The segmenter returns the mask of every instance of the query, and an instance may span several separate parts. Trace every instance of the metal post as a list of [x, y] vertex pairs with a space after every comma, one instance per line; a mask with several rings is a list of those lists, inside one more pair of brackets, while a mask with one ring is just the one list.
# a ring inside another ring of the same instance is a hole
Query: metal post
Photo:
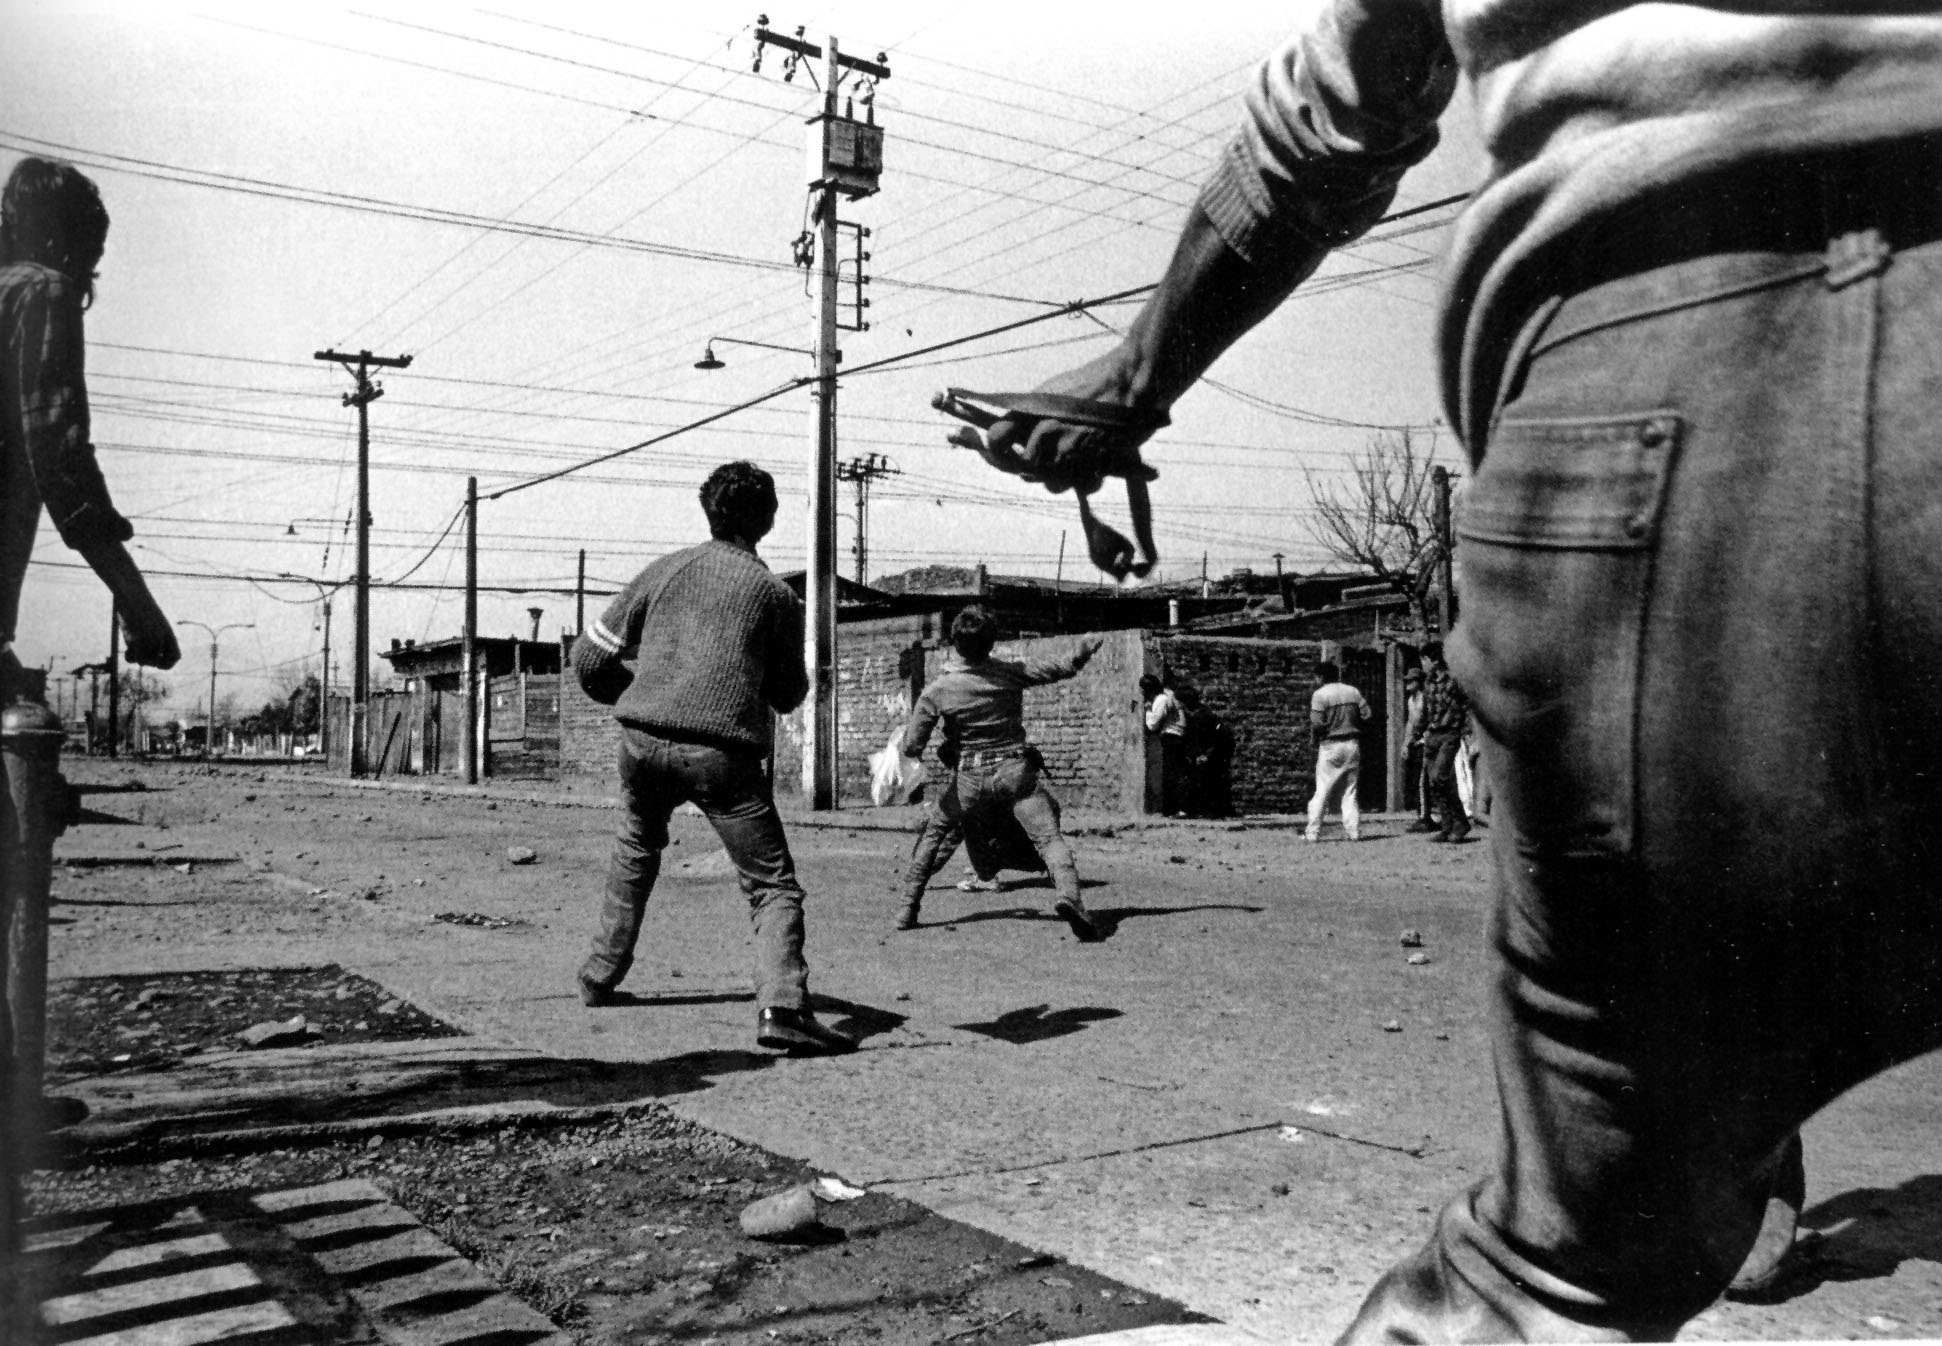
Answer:
[[[810, 477], [809, 555], [805, 579], [806, 615], [806, 661], [810, 678], [803, 762], [803, 789], [812, 809], [827, 810], [837, 806], [836, 773], [836, 415], [837, 315], [839, 295], [837, 244], [837, 191], [827, 181], [817, 189], [815, 212], [818, 266], [816, 339], [814, 349], [817, 377], [813, 405], [815, 448]], [[838, 114], [837, 91], [841, 73], [837, 41], [832, 37], [826, 46], [825, 115], [834, 118]]]
[[41, 700], [21, 700], [0, 711], [0, 766], [6, 777], [4, 826], [0, 828], [0, 903], [5, 907], [0, 927], [6, 937], [6, 1006], [10, 1023], [8, 1099], [7, 1176], [37, 1167], [42, 1133], [42, 1093], [44, 1077], [49, 900], [52, 844], [65, 822], [65, 787], [58, 770], [63, 737], [59, 719]]
[[586, 549], [580, 548], [578, 554], [578, 565], [576, 583], [576, 613], [574, 630], [577, 635], [585, 632], [584, 614], [586, 582]]
[[461, 660], [461, 678], [465, 704], [465, 719], [461, 740], [465, 783], [475, 785], [479, 782], [479, 726], [480, 700], [476, 664], [477, 614], [477, 482], [475, 477], [468, 477], [465, 509], [466, 513], [465, 592]]
[[210, 644], [210, 661], [209, 692], [205, 733], [205, 746], [203, 756], [205, 762], [211, 760], [213, 753], [215, 720], [216, 714], [216, 691], [218, 644], [215, 636], [212, 632]]

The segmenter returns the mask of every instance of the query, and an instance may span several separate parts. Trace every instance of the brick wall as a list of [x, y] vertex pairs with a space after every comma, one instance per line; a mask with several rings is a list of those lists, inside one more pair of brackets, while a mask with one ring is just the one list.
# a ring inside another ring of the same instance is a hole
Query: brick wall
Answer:
[[[1199, 688], [1205, 703], [1224, 718], [1236, 736], [1233, 784], [1234, 806], [1240, 813], [1303, 812], [1313, 791], [1315, 751], [1308, 730], [1308, 709], [1315, 684], [1312, 672], [1324, 649], [1318, 642], [1242, 638], [1159, 636], [1153, 642], [1151, 666], [1171, 676], [1175, 684]], [[1375, 706], [1380, 689], [1363, 689]]]
[[572, 669], [570, 658], [573, 636], [569, 634], [562, 638], [562, 674], [559, 680], [559, 761], [562, 774], [611, 776], [616, 770], [618, 728], [610, 707], [597, 703], [586, 695]]

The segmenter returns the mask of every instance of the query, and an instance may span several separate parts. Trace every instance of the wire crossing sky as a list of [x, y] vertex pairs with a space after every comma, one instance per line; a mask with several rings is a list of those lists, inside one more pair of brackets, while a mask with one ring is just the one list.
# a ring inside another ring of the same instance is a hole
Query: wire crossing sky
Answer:
[[[714, 463], [746, 456], [776, 473], [783, 509], [763, 554], [778, 571], [801, 568], [806, 552], [812, 301], [790, 246], [805, 227], [805, 134], [821, 98], [806, 70], [786, 82], [774, 53], [754, 72], [751, 9], [653, 3], [376, 12], [239, 5], [188, 11], [129, 4], [0, 8], [0, 172], [26, 152], [71, 158], [99, 182], [113, 221], [88, 328], [93, 434], [112, 489], [169, 616], [258, 627], [222, 648], [222, 686], [251, 708], [318, 665], [318, 589], [351, 577], [356, 437], [341, 372], [308, 359], [321, 347], [414, 355], [371, 405], [373, 647], [458, 633], [465, 478], [480, 479], [481, 629], [498, 636], [570, 626], [580, 550], [592, 588], [614, 588], [650, 557], [704, 535], [694, 491]], [[870, 234], [845, 247], [843, 287], [868, 329], [843, 333], [838, 457], [886, 454], [902, 471], [873, 488], [868, 550], [873, 578], [919, 565], [985, 563], [998, 573], [1080, 574], [1070, 504], [952, 449], [929, 397], [942, 386], [1028, 387], [1108, 349], [1164, 266], [1181, 219], [1239, 121], [1241, 91], [1296, 17], [1287, 3], [1215, 3], [1184, 22], [1177, 7], [820, 1], [797, 12], [766, 7], [774, 28], [889, 61], [872, 112], [886, 134], [882, 190], [840, 212]], [[1444, 146], [1401, 185], [1393, 221], [1335, 256], [1290, 304], [1227, 354], [1149, 447], [1163, 581], [1246, 568], [1320, 568], [1307, 475], [1336, 472], [1382, 427], [1437, 434], [1430, 333], [1438, 258], [1483, 158], [1454, 116]], [[23, 659], [62, 670], [105, 656], [110, 609], [101, 585], [43, 528], [19, 628]], [[192, 707], [209, 671], [198, 648], [168, 677], [177, 711]], [[847, 576], [856, 520], [839, 494], [839, 564]], [[332, 671], [348, 684], [346, 607]], [[723, 342], [719, 370], [694, 367], [713, 338]]]

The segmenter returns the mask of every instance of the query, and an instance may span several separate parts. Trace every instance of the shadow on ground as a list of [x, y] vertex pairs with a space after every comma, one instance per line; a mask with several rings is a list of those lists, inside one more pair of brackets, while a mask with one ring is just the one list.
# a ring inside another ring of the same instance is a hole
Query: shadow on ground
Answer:
[[1122, 1017], [1123, 1011], [1106, 1007], [1077, 1007], [1054, 1011], [1042, 1004], [1008, 1011], [989, 1022], [958, 1024], [957, 1029], [1020, 1045], [1063, 1037], [1081, 1031], [1091, 1023]]
[[1828, 1283], [1864, 1281], [1889, 1277], [1907, 1260], [1942, 1263], [1942, 1174], [1918, 1176], [1892, 1189], [1863, 1188], [1843, 1193], [1805, 1209], [1801, 1217], [1801, 1235], [1784, 1276], [1764, 1294], [1742, 1297], [1750, 1302], [1778, 1303], [1804, 1296]]

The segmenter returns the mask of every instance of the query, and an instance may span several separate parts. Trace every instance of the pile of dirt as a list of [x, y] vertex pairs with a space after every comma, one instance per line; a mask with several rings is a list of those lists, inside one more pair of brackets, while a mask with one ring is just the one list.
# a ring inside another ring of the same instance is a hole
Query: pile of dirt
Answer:
[[165, 1069], [192, 1055], [242, 1046], [237, 1035], [253, 1026], [301, 1017], [315, 1029], [310, 1042], [346, 1043], [411, 1040], [458, 1036], [459, 1031], [396, 997], [374, 982], [333, 965], [310, 968], [93, 977], [56, 981], [49, 986], [47, 1081], [54, 1092], [64, 1080], [113, 1072]]
[[28, 1197], [34, 1214], [102, 1212], [124, 1204], [216, 1190], [276, 1190], [350, 1177], [368, 1178], [499, 1284], [589, 1345], [664, 1346], [697, 1340], [739, 1346], [943, 1341], [1015, 1346], [1151, 1324], [1206, 1321], [1180, 1307], [880, 1192], [818, 1206], [822, 1222], [782, 1243], [753, 1240], [742, 1232], [738, 1216], [746, 1204], [817, 1177], [803, 1165], [703, 1130], [658, 1109], [599, 1124], [544, 1129], [508, 1124], [481, 1134], [344, 1140], [311, 1148], [83, 1168], [34, 1175]]
[[[568, 1124], [544, 1116], [466, 1118], [452, 1130], [332, 1135], [298, 1148], [160, 1158], [134, 1150], [126, 1163], [74, 1157], [68, 1170], [33, 1174], [27, 1198], [35, 1215], [102, 1213], [155, 1200], [212, 1193], [274, 1191], [348, 1178], [368, 1179], [501, 1286], [590, 1346], [713, 1341], [721, 1346], [935, 1342], [1017, 1346], [1159, 1323], [1205, 1321], [1180, 1307], [878, 1191], [818, 1205], [819, 1222], [778, 1242], [749, 1238], [738, 1218], [746, 1205], [822, 1176], [800, 1163], [718, 1135], [651, 1105], [614, 1117]], [[256, 1022], [304, 1015], [336, 1043], [454, 1036], [456, 1031], [336, 966], [310, 969], [89, 978], [57, 982], [51, 992], [49, 1089], [84, 1073], [169, 1070], [201, 1051], [237, 1046], [234, 1034]]]

